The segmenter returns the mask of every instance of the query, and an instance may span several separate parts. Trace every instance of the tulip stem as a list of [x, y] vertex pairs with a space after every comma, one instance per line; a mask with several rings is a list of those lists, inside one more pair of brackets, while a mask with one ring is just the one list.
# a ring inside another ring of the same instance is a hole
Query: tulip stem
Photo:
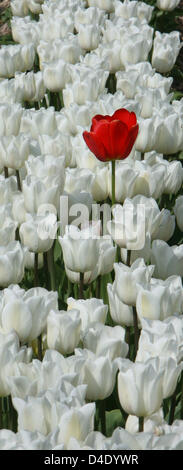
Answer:
[[134, 332], [134, 336], [135, 352], [135, 356], [136, 356], [138, 348], [139, 335], [138, 322], [136, 307], [133, 306], [133, 320]]
[[47, 253], [48, 271], [49, 271], [50, 279], [51, 290], [55, 291], [56, 289], [55, 275], [54, 262], [54, 250], [53, 245], [52, 247]]
[[8, 167], [4, 167], [4, 174], [5, 178], [8, 178], [9, 174], [8, 171]]
[[37, 287], [38, 285], [38, 253], [35, 253], [34, 264], [34, 287]]
[[96, 298], [100, 298], [101, 286], [101, 275], [99, 275], [96, 282]]
[[129, 358], [130, 354], [130, 327], [128, 326], [126, 326], [125, 341], [128, 345], [129, 349], [128, 348], [128, 353], [127, 357]]
[[130, 268], [131, 256], [131, 250], [127, 250], [127, 263], [126, 261], [127, 266], [129, 266]]
[[145, 159], [144, 158], [145, 154], [143, 153], [141, 153], [141, 161]]
[[80, 273], [80, 277], [79, 290], [79, 298], [82, 299], [84, 298], [84, 291], [83, 293], [84, 287], [84, 273]]
[[[34, 266], [34, 287], [38, 287], [38, 253], [35, 253]], [[38, 354], [38, 358], [41, 362], [42, 358], [42, 336], [41, 333], [37, 339]]]
[[101, 425], [101, 431], [105, 436], [106, 434], [106, 427], [105, 410], [105, 400], [100, 400], [99, 403], [99, 418]]
[[4, 398], [0, 397], [0, 429], [4, 428], [3, 427], [3, 409], [2, 405], [3, 399]]
[[139, 432], [143, 432], [144, 430], [144, 417], [139, 417]]
[[112, 169], [112, 207], [115, 203], [115, 160], [113, 160], [111, 161]]
[[174, 421], [174, 417], [176, 406], [176, 402], [177, 388], [176, 388], [171, 398], [171, 402], [169, 415], [168, 424], [171, 425], [172, 425], [173, 421]]
[[17, 185], [19, 191], [21, 191], [22, 190], [21, 183], [20, 175], [19, 170], [16, 170]]

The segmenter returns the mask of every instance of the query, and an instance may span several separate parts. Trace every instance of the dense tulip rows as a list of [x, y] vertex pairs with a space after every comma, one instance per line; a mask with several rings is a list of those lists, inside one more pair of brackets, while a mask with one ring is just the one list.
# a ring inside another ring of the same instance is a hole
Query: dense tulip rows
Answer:
[[152, 26], [153, 15], [164, 14], [177, 8], [179, 0], [158, 0], [154, 2], [107, 0], [11, 0], [13, 44], [0, 47], [0, 336], [0, 450], [59, 449], [63, 450], [88, 449], [143, 449], [183, 449], [183, 233], [183, 169], [181, 161], [183, 146], [183, 99], [174, 100], [172, 71], [182, 45], [178, 31], [162, 33]]

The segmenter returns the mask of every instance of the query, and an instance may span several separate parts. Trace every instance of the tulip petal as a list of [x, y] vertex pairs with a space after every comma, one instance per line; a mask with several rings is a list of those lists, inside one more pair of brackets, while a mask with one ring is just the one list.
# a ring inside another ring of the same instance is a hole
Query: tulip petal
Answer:
[[91, 151], [99, 160], [104, 161], [106, 160], [106, 150], [103, 144], [94, 132], [90, 132], [84, 131], [83, 133], [83, 137], [87, 145]]
[[109, 128], [109, 132], [110, 140], [109, 138], [110, 144], [110, 148], [111, 158], [119, 158], [117, 159], [123, 158], [124, 153], [126, 150], [126, 141], [128, 138], [128, 128], [126, 124], [120, 121], [114, 121], [110, 122]]
[[137, 122], [135, 113], [134, 112], [130, 112], [127, 110], [123, 108], [116, 111], [115, 112], [112, 117], [113, 120], [119, 120], [125, 123], [130, 129], [132, 125], [133, 126], [136, 125]]
[[95, 131], [98, 124], [101, 120], [104, 121], [111, 122], [109, 121], [113, 120], [113, 117], [108, 115], [97, 115], [92, 118], [92, 125], [90, 130], [91, 132]]
[[137, 137], [139, 128], [138, 123], [137, 125], [132, 127], [129, 132], [125, 147], [125, 152], [123, 158], [127, 158], [130, 153]]

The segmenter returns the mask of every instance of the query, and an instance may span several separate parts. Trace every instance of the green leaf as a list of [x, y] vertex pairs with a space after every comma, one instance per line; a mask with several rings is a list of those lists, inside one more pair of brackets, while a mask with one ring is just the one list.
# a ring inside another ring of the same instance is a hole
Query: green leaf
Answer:
[[116, 409], [115, 410], [109, 411], [106, 412], [106, 431], [107, 437], [110, 437], [115, 429], [119, 426], [119, 427], [123, 427], [124, 425], [124, 421], [120, 410]]

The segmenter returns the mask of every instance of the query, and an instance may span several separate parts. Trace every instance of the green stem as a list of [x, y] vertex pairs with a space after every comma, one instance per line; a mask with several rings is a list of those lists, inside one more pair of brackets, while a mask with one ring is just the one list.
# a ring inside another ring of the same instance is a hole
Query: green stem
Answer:
[[138, 323], [138, 319], [137, 314], [136, 307], [133, 306], [133, 320], [134, 332], [134, 336], [135, 352], [135, 356], [136, 356], [138, 348], [139, 334]]
[[129, 266], [130, 268], [131, 256], [131, 250], [127, 250], [127, 263], [126, 261], [127, 266]]
[[38, 287], [38, 253], [35, 253], [34, 264], [34, 287]]
[[143, 432], [144, 430], [144, 417], [139, 417], [139, 432]]
[[96, 298], [100, 298], [101, 286], [101, 275], [99, 275], [96, 282]]
[[180, 419], [183, 419], [183, 372], [182, 370], [181, 379], [181, 414]]
[[171, 425], [172, 425], [173, 421], [174, 421], [174, 417], [176, 406], [176, 400], [177, 390], [177, 386], [171, 398], [171, 402], [169, 414], [168, 424]]
[[84, 287], [84, 273], [80, 273], [80, 277], [79, 290], [79, 298], [82, 299], [84, 298], [84, 291], [83, 293]]
[[112, 169], [112, 207], [115, 203], [115, 160], [113, 160], [111, 161]]
[[144, 158], [145, 154], [143, 153], [141, 153], [141, 161], [145, 159]]
[[8, 178], [9, 174], [8, 172], [8, 168], [6, 167], [4, 167], [4, 174], [5, 178]]
[[50, 279], [51, 290], [55, 291], [56, 289], [55, 271], [54, 266], [54, 246], [52, 246], [52, 247], [47, 253], [48, 271], [49, 271]]
[[1, 396], [0, 398], [0, 429], [4, 428], [3, 427], [3, 411], [2, 402], [3, 400]]
[[130, 327], [128, 326], [126, 326], [125, 341], [128, 345], [129, 349], [128, 348], [128, 353], [127, 357], [129, 358], [130, 354]]
[[21, 183], [20, 175], [19, 170], [16, 170], [17, 185], [19, 191], [21, 191], [22, 190]]
[[100, 400], [99, 403], [99, 418], [101, 425], [101, 431], [105, 436], [106, 434], [106, 427], [105, 410], [105, 398], [104, 400]]

